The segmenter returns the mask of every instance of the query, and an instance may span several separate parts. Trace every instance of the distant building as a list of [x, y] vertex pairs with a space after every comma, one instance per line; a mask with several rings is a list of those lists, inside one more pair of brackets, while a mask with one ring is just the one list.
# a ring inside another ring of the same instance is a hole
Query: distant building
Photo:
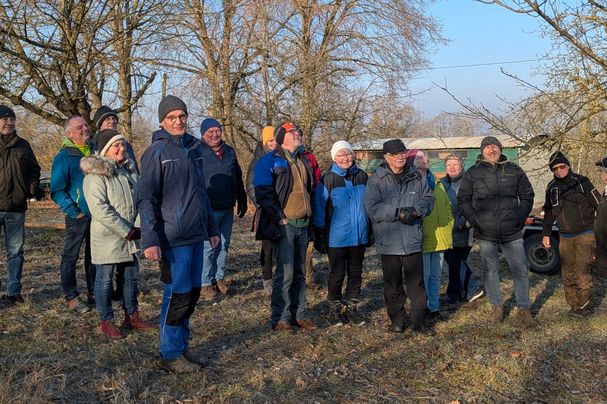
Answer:
[[[469, 137], [419, 138], [401, 138], [408, 149], [421, 149], [428, 155], [430, 162], [430, 169], [439, 177], [445, 176], [443, 159], [449, 154], [459, 155], [464, 160], [464, 168], [467, 169], [475, 164], [480, 152], [480, 144], [484, 136], [473, 136]], [[529, 148], [526, 143], [506, 135], [494, 136], [499, 139], [503, 146], [502, 153], [511, 161], [519, 165], [526, 171], [535, 192], [535, 207], [543, 205], [546, 185], [553, 177], [547, 166], [550, 151]], [[376, 169], [383, 161], [382, 145], [387, 139], [376, 139], [353, 144], [357, 165], [370, 174], [374, 173]]]

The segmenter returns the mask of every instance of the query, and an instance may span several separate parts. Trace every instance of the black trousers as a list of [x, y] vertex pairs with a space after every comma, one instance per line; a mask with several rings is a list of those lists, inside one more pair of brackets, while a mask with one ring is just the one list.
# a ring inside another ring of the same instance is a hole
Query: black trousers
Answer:
[[361, 290], [363, 262], [366, 246], [355, 246], [351, 247], [328, 248], [328, 257], [330, 268], [330, 272], [328, 282], [328, 300], [333, 301], [341, 300], [342, 296], [342, 290], [345, 277], [347, 273], [348, 278], [346, 288], [345, 300], [354, 300], [359, 299]]
[[262, 276], [263, 280], [271, 280], [272, 278], [273, 257], [272, 254], [272, 242], [269, 240], [262, 240], [262, 245], [260, 253], [260, 263], [262, 267]]
[[467, 268], [464, 279], [461, 279], [461, 271], [462, 265], [467, 259], [471, 250], [471, 246], [465, 246], [463, 247], [454, 247], [445, 251], [445, 259], [449, 268], [449, 279], [446, 293], [449, 298], [454, 301], [461, 301], [466, 299], [467, 291], [470, 278], [472, 274], [469, 268]]
[[425, 319], [425, 312], [427, 307], [426, 298], [426, 294], [423, 277], [423, 265], [422, 252], [404, 256], [396, 255], [381, 255], [381, 260], [383, 272], [384, 286], [384, 296], [388, 314], [392, 323], [403, 323], [405, 320], [405, 311], [404, 306], [406, 298], [404, 288], [405, 283], [412, 307], [411, 316], [413, 324], [421, 325]]

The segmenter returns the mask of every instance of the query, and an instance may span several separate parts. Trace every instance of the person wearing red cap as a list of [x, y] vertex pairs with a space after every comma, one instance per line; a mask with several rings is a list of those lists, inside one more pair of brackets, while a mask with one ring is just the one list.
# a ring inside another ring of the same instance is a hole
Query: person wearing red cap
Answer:
[[287, 122], [277, 128], [275, 132], [275, 138], [278, 145], [273, 152], [266, 154], [257, 164], [254, 171], [254, 179], [255, 199], [261, 210], [256, 236], [257, 240], [272, 240], [272, 247], [275, 252], [276, 264], [271, 303], [272, 312], [271, 319], [272, 330], [281, 331], [291, 330], [293, 325], [309, 331], [317, 328], [316, 324], [310, 320], [306, 309], [304, 264], [309, 240], [308, 229], [312, 215], [313, 185], [313, 172], [308, 161], [303, 155], [301, 136], [294, 124]]

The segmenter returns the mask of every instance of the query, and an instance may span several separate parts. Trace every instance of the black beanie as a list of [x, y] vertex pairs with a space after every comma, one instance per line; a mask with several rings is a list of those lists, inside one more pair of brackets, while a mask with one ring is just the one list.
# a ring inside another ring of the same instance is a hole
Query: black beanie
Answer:
[[491, 145], [495, 145], [500, 148], [500, 152], [503, 148], [503, 147], [501, 143], [496, 137], [490, 136], [486, 136], [486, 137], [482, 139], [480, 147], [481, 153], [486, 146]]
[[568, 166], [570, 166], [570, 162], [569, 161], [562, 152], [558, 151], [557, 151], [550, 156], [549, 161], [549, 167], [552, 171], [552, 168], [556, 165], [560, 164], [564, 164]]
[[94, 116], [93, 121], [97, 130], [99, 130], [102, 123], [105, 119], [111, 116], [115, 116], [117, 119], [118, 117], [117, 113], [114, 110], [107, 106], [101, 106], [96, 112]]
[[162, 122], [165, 117], [171, 112], [177, 110], [182, 110], [187, 116], [188, 114], [187, 107], [185, 103], [179, 98], [175, 96], [171, 95], [167, 95], [161, 100], [158, 106], [158, 112], [159, 122]]
[[9, 117], [16, 118], [16, 116], [13, 110], [9, 107], [4, 105], [0, 105], [0, 118], [7, 118]]
[[96, 134], [95, 139], [97, 145], [97, 149], [100, 156], [104, 156], [107, 151], [112, 144], [117, 140], [124, 139], [124, 137], [118, 132], [112, 129], [107, 129], [100, 131]]

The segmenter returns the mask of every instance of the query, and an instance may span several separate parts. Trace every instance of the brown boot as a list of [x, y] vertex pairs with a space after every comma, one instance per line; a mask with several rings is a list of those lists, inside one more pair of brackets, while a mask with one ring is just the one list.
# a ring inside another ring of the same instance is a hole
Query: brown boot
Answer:
[[527, 328], [531, 328], [536, 326], [540, 324], [539, 323], [535, 318], [534, 319], [529, 309], [518, 309], [517, 312], [517, 319]]
[[103, 320], [101, 323], [100, 329], [103, 334], [110, 338], [115, 339], [120, 339], [126, 337], [121, 332], [119, 328], [116, 326], [112, 320]]
[[222, 279], [221, 279], [217, 281], [216, 286], [217, 290], [223, 295], [227, 295], [229, 292], [229, 287], [226, 282]]
[[161, 359], [161, 367], [166, 370], [172, 372], [179, 374], [188, 373], [192, 373], [199, 372], [202, 368], [198, 365], [190, 362], [183, 356], [173, 359], [169, 360]]
[[496, 306], [493, 306], [492, 311], [491, 317], [491, 321], [495, 323], [499, 323], [503, 321], [504, 317], [503, 307], [500, 305]]
[[154, 327], [153, 325], [145, 321], [139, 317], [138, 311], [135, 311], [133, 314], [129, 315], [125, 313], [124, 323], [123, 321], [122, 327], [126, 329], [134, 329], [142, 331], [150, 329]]
[[206, 286], [201, 287], [201, 292], [200, 296], [202, 299], [207, 301], [214, 300], [216, 295], [216, 292], [214, 287], [210, 285]]

